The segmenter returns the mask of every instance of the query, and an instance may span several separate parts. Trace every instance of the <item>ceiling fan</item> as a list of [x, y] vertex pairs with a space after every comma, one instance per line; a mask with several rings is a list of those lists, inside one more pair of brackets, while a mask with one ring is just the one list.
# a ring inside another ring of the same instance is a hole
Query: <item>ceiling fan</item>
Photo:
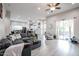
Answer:
[[47, 3], [48, 9], [45, 10], [47, 11], [51, 11], [52, 12], [56, 9], [61, 9], [61, 7], [59, 7], [60, 3], [49, 3], [48, 5]]

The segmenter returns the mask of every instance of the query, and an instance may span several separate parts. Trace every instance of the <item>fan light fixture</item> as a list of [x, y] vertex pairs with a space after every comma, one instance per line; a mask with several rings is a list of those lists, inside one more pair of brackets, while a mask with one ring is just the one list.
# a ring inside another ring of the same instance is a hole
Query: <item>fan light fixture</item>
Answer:
[[51, 7], [50, 10], [55, 10], [55, 7]]
[[57, 9], [61, 9], [60, 5], [59, 7], [60, 3], [50, 3], [46, 5], [49, 7], [45, 10], [47, 11], [51, 11], [52, 12]]

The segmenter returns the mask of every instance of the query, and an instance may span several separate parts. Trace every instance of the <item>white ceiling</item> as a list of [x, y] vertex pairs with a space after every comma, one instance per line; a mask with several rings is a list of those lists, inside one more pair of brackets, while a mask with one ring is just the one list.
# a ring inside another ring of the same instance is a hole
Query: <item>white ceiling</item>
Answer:
[[[8, 3], [10, 4], [7, 3], [5, 4], [4, 4], [6, 8], [6, 9], [11, 11], [11, 18], [13, 18], [22, 19], [20, 18], [24, 19], [24, 20], [29, 18], [30, 17], [32, 19], [39, 19], [44, 18], [49, 15], [48, 12], [47, 12], [44, 10], [48, 8], [46, 3]], [[62, 3], [58, 6], [61, 6], [61, 9], [57, 10], [54, 11], [53, 14], [59, 13], [70, 10], [71, 9], [73, 9], [79, 7], [79, 4], [78, 3], [74, 4], [70, 3]], [[40, 7], [40, 10], [38, 10], [38, 7]]]

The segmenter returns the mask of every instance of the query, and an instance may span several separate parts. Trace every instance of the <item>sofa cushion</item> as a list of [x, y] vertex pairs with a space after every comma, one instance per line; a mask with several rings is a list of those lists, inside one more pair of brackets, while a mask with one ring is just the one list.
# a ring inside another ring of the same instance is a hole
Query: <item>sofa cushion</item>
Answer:
[[13, 45], [14, 44], [24, 43], [23, 40], [19, 39], [17, 39], [13, 41]]
[[20, 34], [22, 38], [27, 37], [27, 34], [26, 33], [22, 33]]
[[12, 41], [6, 38], [1, 40], [0, 41], [0, 48], [3, 49], [7, 48], [11, 45], [13, 44]]
[[10, 36], [13, 42], [16, 38], [16, 36], [15, 35], [10, 35]]
[[17, 39], [20, 39], [21, 37], [21, 35], [20, 34], [16, 34]]
[[3, 56], [6, 49], [2, 49], [1, 51], [0, 49], [0, 56]]

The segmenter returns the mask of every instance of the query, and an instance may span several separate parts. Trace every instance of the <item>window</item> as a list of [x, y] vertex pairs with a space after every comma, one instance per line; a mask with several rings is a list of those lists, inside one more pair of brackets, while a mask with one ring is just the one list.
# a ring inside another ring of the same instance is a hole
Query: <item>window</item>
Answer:
[[74, 32], [73, 27], [74, 23], [72, 22], [74, 22], [72, 18], [71, 20], [67, 20], [59, 21], [56, 23], [57, 30], [57, 34], [59, 39], [67, 39], [73, 37], [74, 33], [73, 30]]

